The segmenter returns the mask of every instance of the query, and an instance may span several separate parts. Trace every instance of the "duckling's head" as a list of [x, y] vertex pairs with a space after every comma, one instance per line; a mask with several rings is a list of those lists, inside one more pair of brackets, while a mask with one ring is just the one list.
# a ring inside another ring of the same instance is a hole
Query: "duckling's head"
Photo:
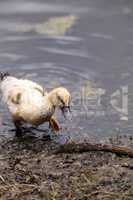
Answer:
[[68, 118], [68, 117], [70, 113], [70, 95], [69, 91], [66, 88], [60, 87], [58, 88], [57, 88], [52, 91], [51, 92], [50, 96], [50, 100], [53, 105], [54, 106], [58, 108], [62, 111], [63, 116], [66, 118]]

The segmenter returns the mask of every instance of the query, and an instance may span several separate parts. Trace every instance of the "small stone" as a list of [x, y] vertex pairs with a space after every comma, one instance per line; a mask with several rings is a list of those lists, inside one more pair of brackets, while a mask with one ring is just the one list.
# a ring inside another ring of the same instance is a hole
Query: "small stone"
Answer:
[[128, 163], [124, 163], [123, 162], [122, 167], [128, 167]]
[[58, 179], [59, 178], [63, 175], [62, 172], [52, 172], [48, 174], [48, 176], [54, 179]]

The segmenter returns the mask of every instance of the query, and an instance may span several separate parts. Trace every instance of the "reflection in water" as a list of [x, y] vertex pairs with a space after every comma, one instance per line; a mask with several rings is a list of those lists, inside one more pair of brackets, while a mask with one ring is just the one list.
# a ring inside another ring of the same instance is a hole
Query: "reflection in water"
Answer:
[[[116, 1], [102, 0], [91, 1], [85, 0], [68, 0], [68, 4], [63, 0], [58, 0], [52, 4], [41, 1], [17, 1], [13, 0], [9, 7], [9, 1], [0, 1], [0, 8], [0, 71], [8, 71], [12, 74], [17, 76], [31, 79], [37, 81], [49, 90], [60, 85], [67, 87], [72, 94], [72, 98], [73, 122], [65, 122], [61, 117], [60, 113], [56, 113], [62, 126], [61, 136], [58, 138], [61, 141], [70, 136], [77, 140], [89, 139], [90, 140], [101, 141], [106, 140], [110, 136], [118, 134], [122, 136], [124, 134], [132, 134], [132, 111], [129, 116], [117, 111], [122, 108], [122, 103], [121, 88], [129, 85], [133, 85], [132, 77], [133, 73], [132, 66], [133, 62], [132, 58], [133, 46], [132, 12], [133, 2], [130, 2], [130, 7], [125, 1], [119, 5]], [[0, 109], [2, 117], [1, 122], [1, 132], [5, 134], [9, 134], [12, 127], [12, 123], [2, 103]], [[66, 15], [69, 23], [61, 21], [61, 29], [58, 20], [63, 19]], [[132, 106], [131, 95], [128, 100], [128, 111]], [[28, 32], [19, 31], [27, 24]], [[116, 91], [120, 91], [120, 95], [116, 95]], [[46, 125], [41, 128], [47, 129]], [[34, 34], [40, 31], [41, 34]], [[2, 123], [6, 120], [7, 124]]]
[[65, 35], [68, 30], [73, 26], [77, 19], [78, 18], [74, 15], [67, 15], [69, 16], [55, 17], [48, 19], [48, 21], [44, 22], [40, 23], [42, 24], [30, 25], [24, 25], [18, 28], [16, 26], [16, 29], [14, 31], [27, 32], [43, 35], [53, 36], [52, 35], [56, 36]]

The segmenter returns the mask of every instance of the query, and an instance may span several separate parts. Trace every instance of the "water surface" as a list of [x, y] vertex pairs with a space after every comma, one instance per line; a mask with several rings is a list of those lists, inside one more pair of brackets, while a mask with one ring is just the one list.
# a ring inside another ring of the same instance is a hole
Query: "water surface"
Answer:
[[[57, 86], [61, 85], [68, 88], [72, 95], [72, 102], [73, 118], [72, 122], [65, 122], [60, 113], [57, 113], [62, 129], [59, 139], [60, 142], [69, 136], [78, 141], [86, 139], [103, 142], [113, 135], [117, 135], [121, 136], [127, 134], [131, 136], [133, 128], [132, 123], [132, 112], [133, 58], [133, 2], [129, 0], [128, 1], [100, 0], [58, 0], [54, 1], [16, 0], [7, 1], [0, 1], [0, 71], [7, 71], [15, 76], [27, 78], [35, 80], [49, 90]], [[53, 35], [41, 34], [28, 31], [23, 32], [22, 30], [25, 25], [30, 25], [33, 27], [46, 21], [52, 17], [59, 17], [73, 15], [78, 18], [71, 28], [63, 35]], [[2, 104], [0, 109], [1, 111], [1, 133], [12, 134], [11, 130], [13, 126], [10, 120], [10, 118]], [[41, 127], [48, 130], [47, 123]], [[87, 92], [91, 90], [91, 94]]]

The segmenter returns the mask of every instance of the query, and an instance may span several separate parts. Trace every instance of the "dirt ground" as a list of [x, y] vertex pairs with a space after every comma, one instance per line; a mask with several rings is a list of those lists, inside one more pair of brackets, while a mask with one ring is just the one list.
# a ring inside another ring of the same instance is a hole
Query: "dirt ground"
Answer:
[[90, 152], [79, 154], [54, 154], [58, 144], [54, 143], [50, 138], [39, 139], [30, 137], [26, 137], [21, 139], [11, 138], [1, 139], [0, 144], [0, 200], [71, 200], [114, 200], [133, 200], [133, 159], [126, 157], [119, 157], [112, 153], [94, 152]]

